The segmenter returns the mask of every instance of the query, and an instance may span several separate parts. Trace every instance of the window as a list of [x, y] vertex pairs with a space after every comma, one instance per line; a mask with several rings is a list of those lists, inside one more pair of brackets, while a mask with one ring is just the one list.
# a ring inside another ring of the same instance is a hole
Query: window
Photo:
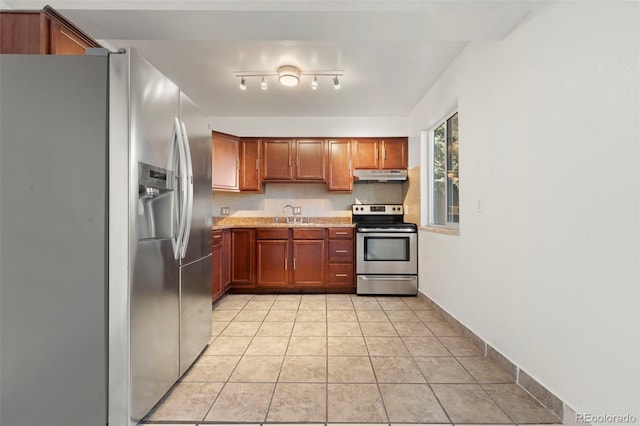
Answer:
[[459, 229], [459, 157], [458, 150], [459, 146], [458, 131], [458, 111], [434, 126], [429, 132], [428, 138], [429, 142], [429, 153], [427, 166], [429, 199], [428, 214], [428, 225], [433, 226], [454, 229]]

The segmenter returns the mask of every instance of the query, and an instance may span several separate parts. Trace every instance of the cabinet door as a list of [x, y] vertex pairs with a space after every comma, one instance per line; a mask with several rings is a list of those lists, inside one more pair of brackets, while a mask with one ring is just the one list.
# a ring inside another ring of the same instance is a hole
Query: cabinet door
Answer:
[[215, 244], [215, 239], [212, 248], [212, 277], [212, 302], [217, 301], [223, 294], [223, 289], [222, 256], [222, 244]]
[[293, 174], [291, 165], [292, 155], [292, 141], [288, 139], [265, 139], [263, 142], [263, 180], [269, 180], [282, 181], [293, 180]]
[[296, 152], [295, 180], [314, 180], [325, 181], [325, 157], [324, 140], [312, 139], [307, 140], [295, 140]]
[[354, 156], [355, 160], [354, 169], [379, 169], [379, 139], [358, 139], [353, 141], [354, 149]]
[[86, 42], [74, 34], [67, 28], [52, 20], [50, 24], [50, 53], [56, 55], [85, 55], [85, 48], [92, 47]]
[[230, 270], [231, 274], [231, 286], [239, 288], [250, 288], [254, 287], [254, 267], [255, 229], [233, 229], [231, 232], [231, 266]]
[[354, 257], [354, 241], [351, 239], [347, 239], [343, 240], [329, 240], [329, 263], [353, 263]]
[[293, 240], [293, 285], [297, 287], [322, 287], [324, 284], [324, 260], [325, 246], [323, 240]]
[[329, 264], [327, 273], [326, 282], [326, 287], [350, 287], [354, 285], [354, 269], [353, 264]]
[[213, 132], [212, 137], [212, 186], [214, 190], [229, 191], [239, 191], [238, 177], [239, 158], [239, 138], [221, 133]]
[[0, 54], [44, 54], [48, 53], [44, 42], [41, 36], [41, 13], [33, 11], [2, 11], [0, 14]]
[[240, 191], [262, 191], [261, 177], [260, 174], [261, 170], [260, 163], [260, 139], [254, 138], [242, 138], [240, 141], [240, 178], [239, 187]]
[[381, 141], [381, 159], [380, 163], [382, 169], [406, 169], [408, 166], [407, 150], [408, 150], [408, 138], [388, 138]]
[[288, 284], [288, 272], [289, 267], [288, 263], [289, 245], [287, 240], [259, 240], [256, 242], [257, 276], [256, 286], [273, 287], [286, 287]]
[[327, 189], [330, 191], [353, 191], [353, 176], [351, 150], [351, 140], [328, 140], [328, 156], [329, 154]]
[[231, 229], [226, 229], [222, 231], [222, 280], [223, 292], [226, 292], [229, 288], [231, 277], [230, 269], [231, 265]]

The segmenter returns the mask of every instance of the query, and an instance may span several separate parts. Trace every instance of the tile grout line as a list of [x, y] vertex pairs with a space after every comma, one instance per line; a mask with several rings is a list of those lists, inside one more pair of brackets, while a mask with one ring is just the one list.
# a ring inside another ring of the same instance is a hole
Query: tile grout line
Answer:
[[[202, 421], [206, 421], [205, 420], [213, 408], [216, 402], [226, 387], [231, 376], [237, 367], [237, 363], [236, 366], [227, 379], [223, 384], [220, 390], [212, 402], [202, 419]], [[232, 319], [229, 323], [230, 324], [233, 320], [242, 310], [246, 304], [254, 297], [252, 296], [248, 299], [247, 299], [236, 315]], [[213, 344], [222, 333], [226, 327], [225, 327], [216, 338], [212, 344]], [[251, 343], [251, 340], [243, 352], [245, 352]], [[242, 354], [238, 362], [239, 363], [242, 358]]]
[[294, 318], [293, 324], [283, 356], [279, 371], [275, 381], [273, 389], [265, 414], [264, 421], [260, 424], [267, 422], [267, 421], [271, 408], [275, 394], [279, 381], [284, 365], [285, 358], [291, 342], [293, 335], [293, 331], [297, 322], [297, 317], [299, 310], [299, 306], [302, 298], [301, 298], [297, 308], [295, 310], [296, 314], [296, 318]]

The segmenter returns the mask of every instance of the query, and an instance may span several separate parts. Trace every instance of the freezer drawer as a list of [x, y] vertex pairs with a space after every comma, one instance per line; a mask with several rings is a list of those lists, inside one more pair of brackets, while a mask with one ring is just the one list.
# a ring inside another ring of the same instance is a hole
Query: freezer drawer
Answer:
[[363, 294], [374, 295], [408, 295], [415, 296], [417, 293], [417, 275], [357, 275], [357, 286], [356, 293], [359, 295]]
[[208, 343], [211, 337], [211, 296], [212, 268], [211, 255], [192, 263], [180, 267], [180, 377], [184, 374]]

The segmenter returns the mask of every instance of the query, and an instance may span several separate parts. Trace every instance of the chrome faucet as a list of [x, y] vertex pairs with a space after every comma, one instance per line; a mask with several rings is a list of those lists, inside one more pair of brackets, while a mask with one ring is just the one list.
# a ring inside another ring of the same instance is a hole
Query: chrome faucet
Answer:
[[[292, 205], [288, 204], [284, 206], [282, 210], [284, 215], [286, 216], [286, 222], [289, 223], [295, 223], [294, 208]], [[287, 216], [285, 210], [286, 208], [290, 208], [291, 210], [291, 216]]]

